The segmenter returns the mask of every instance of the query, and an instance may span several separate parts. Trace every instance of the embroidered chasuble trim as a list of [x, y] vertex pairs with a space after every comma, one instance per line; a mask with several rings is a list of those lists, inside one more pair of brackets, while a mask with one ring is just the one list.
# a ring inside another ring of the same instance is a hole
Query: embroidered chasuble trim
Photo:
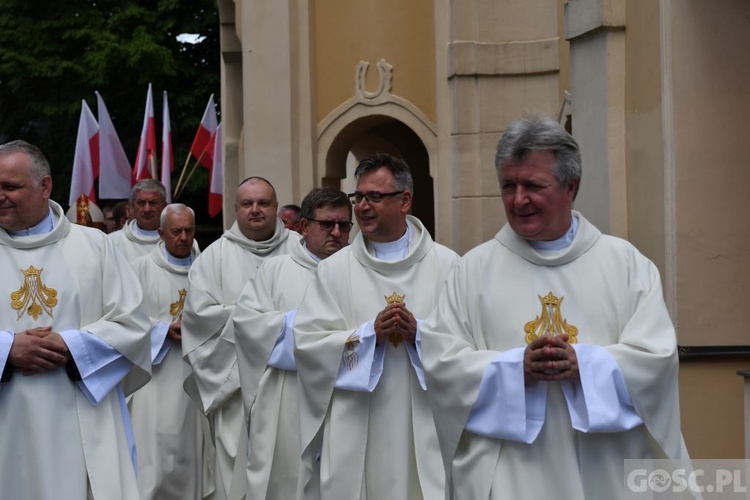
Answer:
[[354, 370], [357, 366], [359, 361], [359, 357], [355, 350], [360, 343], [360, 337], [356, 335], [352, 334], [347, 339], [345, 343], [343, 356], [342, 357], [342, 362], [345, 367], [350, 371]]
[[187, 289], [180, 289], [178, 292], [179, 296], [178, 300], [170, 304], [170, 314], [172, 318], [172, 322], [176, 322], [180, 320], [182, 315], [185, 300], [187, 292]]
[[[395, 291], [389, 296], [384, 296], [384, 297], [388, 306], [396, 303], [403, 303], [406, 295], [398, 295]], [[392, 332], [389, 336], [389, 340], [396, 349], [403, 340], [402, 335], [396, 332]]]
[[538, 295], [542, 308], [541, 316], [537, 316], [534, 320], [528, 322], [524, 325], [525, 341], [528, 345], [538, 338], [545, 335], [551, 336], [568, 335], [568, 343], [573, 344], [577, 343], [577, 338], [578, 330], [575, 326], [568, 324], [562, 316], [560, 307], [564, 297], [556, 297], [551, 291], [545, 296]]
[[42, 313], [46, 313], [53, 318], [53, 308], [58, 304], [57, 296], [58, 292], [54, 289], [43, 284], [41, 278], [42, 268], [37, 269], [32, 265], [26, 270], [20, 269], [24, 276], [24, 283], [18, 290], [10, 294], [12, 308], [19, 312], [16, 320], [20, 320], [25, 312], [36, 321]]

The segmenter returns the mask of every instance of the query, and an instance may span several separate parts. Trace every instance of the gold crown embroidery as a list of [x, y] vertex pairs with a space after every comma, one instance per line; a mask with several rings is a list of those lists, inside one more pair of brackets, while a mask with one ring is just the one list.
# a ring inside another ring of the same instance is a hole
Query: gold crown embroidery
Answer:
[[41, 275], [43, 268], [38, 269], [31, 265], [27, 270], [20, 269], [24, 276], [24, 283], [20, 289], [10, 294], [12, 308], [18, 311], [17, 320], [20, 320], [25, 312], [31, 316], [36, 321], [42, 313], [46, 312], [51, 317], [53, 317], [53, 308], [58, 304], [57, 296], [58, 292], [54, 289], [44, 285], [41, 280]]
[[[395, 291], [389, 296], [384, 296], [384, 297], [388, 306], [396, 303], [403, 303], [406, 295], [398, 295]], [[389, 340], [396, 349], [404, 339], [398, 332], [394, 332], [389, 335]]]
[[351, 372], [358, 364], [358, 355], [355, 350], [358, 345], [360, 344], [360, 340], [359, 336], [352, 334], [347, 339], [345, 343], [344, 350], [342, 358], [342, 362], [347, 369]]
[[181, 318], [187, 291], [186, 289], [181, 289], [177, 292], [179, 293], [179, 297], [177, 301], [170, 304], [170, 314], [172, 317], [172, 322], [178, 322]]
[[546, 335], [555, 336], [564, 334], [568, 334], [568, 343], [572, 344], [577, 343], [577, 339], [578, 329], [574, 326], [569, 324], [563, 319], [560, 307], [564, 297], [559, 298], [550, 293], [544, 297], [538, 296], [542, 306], [542, 310], [541, 317], [537, 316], [534, 320], [526, 323], [524, 327], [525, 337], [526, 344], [529, 344], [539, 337]]

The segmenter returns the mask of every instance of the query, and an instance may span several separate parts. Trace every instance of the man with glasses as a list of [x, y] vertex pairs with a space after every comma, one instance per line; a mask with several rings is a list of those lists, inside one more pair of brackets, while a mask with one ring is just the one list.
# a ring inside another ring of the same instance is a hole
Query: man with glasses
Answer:
[[266, 260], [244, 288], [232, 313], [243, 402], [249, 417], [248, 434], [247, 490], [254, 498], [279, 499], [295, 499], [300, 460], [299, 427], [296, 366], [294, 362], [292, 324], [303, 294], [319, 263], [347, 245], [351, 227], [352, 207], [345, 193], [331, 188], [314, 188], [302, 201], [300, 222], [303, 239], [300, 244], [294, 246], [289, 254]]
[[413, 180], [406, 162], [388, 155], [376, 155], [361, 162], [356, 169], [357, 189], [350, 196], [361, 231], [351, 245], [320, 263], [298, 310], [294, 328], [296, 348], [295, 355], [302, 392], [300, 399], [301, 439], [303, 465], [299, 496], [312, 499], [354, 499], [359, 498], [405, 500], [443, 498], [444, 477], [433, 419], [424, 386], [419, 343], [419, 323], [430, 312], [448, 274], [459, 259], [454, 252], [434, 242], [421, 222], [408, 214], [412, 202]]
[[216, 498], [240, 498], [245, 491], [246, 431], [232, 322], [228, 321], [236, 301], [248, 279], [252, 278], [262, 262], [271, 257], [288, 253], [299, 244], [300, 234], [287, 230], [277, 215], [278, 202], [274, 187], [262, 177], [251, 177], [240, 183], [235, 194], [236, 222], [197, 258], [188, 275], [189, 287], [183, 314], [182, 335], [183, 354], [192, 371], [185, 381], [185, 389], [210, 420], [216, 448], [216, 463], [211, 466], [216, 475]]

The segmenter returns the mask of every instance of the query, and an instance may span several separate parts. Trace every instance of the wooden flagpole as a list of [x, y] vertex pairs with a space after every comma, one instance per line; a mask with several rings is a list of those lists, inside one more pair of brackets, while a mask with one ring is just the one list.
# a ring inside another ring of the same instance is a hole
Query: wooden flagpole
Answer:
[[175, 198], [179, 198], [179, 197], [183, 192], [187, 184], [191, 178], [203, 157], [204, 157], [206, 150], [204, 150], [193, 165], [189, 173], [182, 186], [182, 187], [179, 191], [175, 190]]
[[176, 185], [174, 191], [175, 194], [179, 192], [181, 184], [183, 180], [185, 172], [188, 166], [190, 157], [192, 153], [188, 150], [188, 154], [182, 170], [180, 176]]

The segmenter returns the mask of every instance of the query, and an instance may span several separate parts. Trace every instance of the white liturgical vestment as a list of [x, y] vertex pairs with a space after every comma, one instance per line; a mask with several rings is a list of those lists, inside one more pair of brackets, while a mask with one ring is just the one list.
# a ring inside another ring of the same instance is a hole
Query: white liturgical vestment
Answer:
[[[688, 458], [681, 438], [677, 380], [678, 363], [675, 332], [663, 300], [658, 269], [628, 242], [602, 234], [577, 212], [572, 212], [579, 226], [571, 244], [562, 250], [536, 250], [506, 224], [496, 237], [467, 253], [445, 287], [436, 308], [422, 326], [421, 341], [424, 367], [447, 475], [449, 498], [464, 500], [547, 498], [583, 499], [622, 498], [624, 459], [657, 458]], [[524, 386], [523, 353], [528, 342], [544, 334], [569, 334], [578, 359], [580, 381], [538, 382]]]
[[247, 468], [248, 498], [274, 500], [295, 499], [300, 460], [299, 421], [296, 368], [293, 357], [293, 319], [307, 285], [319, 263], [301, 243], [294, 246], [289, 254], [265, 260], [253, 278], [249, 280], [238, 300], [232, 315], [243, 401], [249, 417], [248, 434], [248, 464]]
[[127, 261], [132, 264], [137, 259], [146, 255], [152, 251], [161, 240], [157, 231], [144, 232], [137, 227], [136, 219], [131, 219], [123, 226], [121, 230], [113, 232], [108, 235], [114, 243], [117, 248], [123, 253]]
[[[419, 220], [408, 216], [408, 250], [405, 256], [392, 261], [375, 258], [373, 249], [360, 233], [349, 246], [321, 262], [299, 308], [294, 325], [295, 353], [299, 376], [302, 459], [303, 463], [298, 494], [300, 498], [394, 500], [433, 499], [443, 497], [444, 476], [435, 429], [427, 395], [420, 382], [421, 366], [415, 346], [394, 338], [374, 349], [365, 346], [374, 346], [373, 319], [387, 306], [387, 298], [403, 302], [419, 322], [429, 314], [450, 271], [459, 259], [454, 252], [434, 242]], [[372, 370], [363, 385], [348, 374], [363, 370]]]
[[210, 419], [216, 450], [215, 480], [218, 499], [232, 491], [238, 494], [244, 493], [247, 432], [241, 395], [232, 322], [227, 322], [237, 299], [246, 283], [256, 272], [261, 263], [267, 258], [288, 253], [300, 240], [299, 234], [285, 229], [281, 221], [277, 220], [274, 236], [267, 241], [253, 241], [244, 236], [236, 223], [198, 257], [189, 272], [189, 286], [183, 314], [182, 335], [183, 356], [192, 369], [184, 384], [185, 389]]
[[212, 446], [209, 433], [204, 437], [204, 428], [208, 429], [207, 419], [183, 390], [184, 368], [181, 343], [170, 339], [167, 334], [170, 324], [180, 320], [187, 292], [190, 263], [199, 253], [195, 249], [182, 265], [168, 260], [164, 243], [160, 242], [149, 254], [136, 260], [133, 266], [142, 286], [151, 321], [152, 381], [135, 393], [129, 403], [138, 454], [138, 482], [143, 500], [199, 500], [212, 490], [212, 482], [204, 476], [204, 462], [211, 454]]
[[13, 334], [29, 329], [49, 326], [63, 337], [75, 361], [81, 380], [64, 367], [50, 372], [25, 376], [18, 371], [0, 385], [0, 496], [10, 499], [37, 499], [60, 498], [76, 500], [108, 498], [139, 499], [129, 439], [131, 432], [120, 381], [129, 372], [130, 386], [133, 390], [147, 382], [150, 376], [148, 320], [137, 278], [128, 264], [104, 233], [96, 229], [71, 224], [57, 203], [50, 201], [52, 231], [26, 236], [13, 236], [0, 228], [0, 331], [0, 369], [6, 370]]

